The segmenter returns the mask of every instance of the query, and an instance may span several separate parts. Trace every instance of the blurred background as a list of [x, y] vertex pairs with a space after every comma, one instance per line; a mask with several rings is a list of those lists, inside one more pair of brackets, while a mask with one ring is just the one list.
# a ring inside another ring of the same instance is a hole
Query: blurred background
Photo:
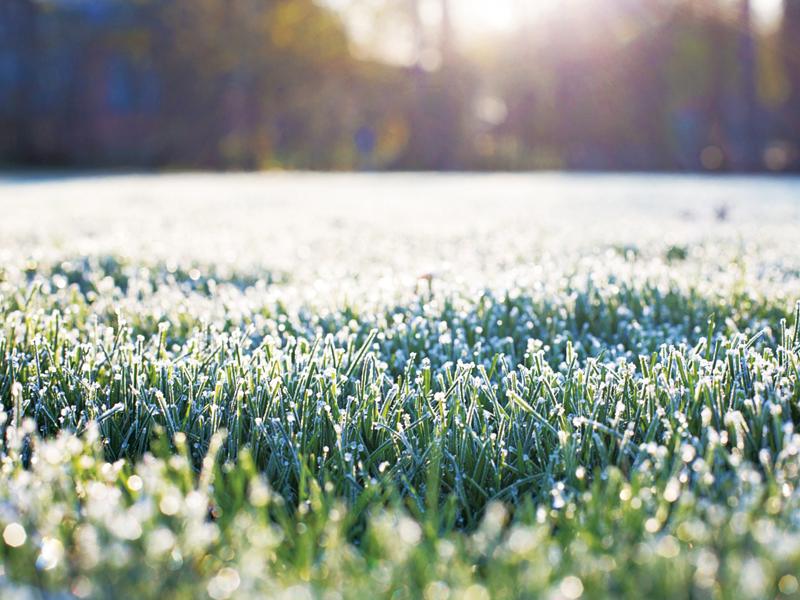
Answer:
[[521, 170], [546, 169], [775, 172], [800, 170], [800, 0], [0, 0], [0, 165], [99, 168], [394, 170]]

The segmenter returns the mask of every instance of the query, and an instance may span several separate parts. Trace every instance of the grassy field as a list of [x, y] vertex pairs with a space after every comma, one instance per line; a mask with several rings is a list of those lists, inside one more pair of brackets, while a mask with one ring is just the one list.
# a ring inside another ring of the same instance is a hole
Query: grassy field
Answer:
[[283, 176], [131, 177], [0, 182], [0, 436], [2, 443], [0, 490], [0, 588], [3, 598], [423, 598], [427, 599], [580, 598], [800, 598], [800, 206], [797, 183], [787, 180], [574, 177]]

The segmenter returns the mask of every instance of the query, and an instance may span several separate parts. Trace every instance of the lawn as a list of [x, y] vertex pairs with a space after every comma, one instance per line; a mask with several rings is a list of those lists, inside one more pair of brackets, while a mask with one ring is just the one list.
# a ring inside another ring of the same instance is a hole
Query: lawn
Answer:
[[167, 175], [0, 181], [0, 327], [0, 533], [0, 592], [10, 598], [447, 598], [800, 598], [800, 223], [800, 184], [791, 180], [592, 176], [237, 176]]

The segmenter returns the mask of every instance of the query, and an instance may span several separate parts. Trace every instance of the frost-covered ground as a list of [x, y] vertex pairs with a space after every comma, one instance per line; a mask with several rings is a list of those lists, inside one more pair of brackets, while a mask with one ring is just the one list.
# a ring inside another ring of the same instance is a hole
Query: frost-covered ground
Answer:
[[[709, 283], [702, 270], [726, 271], [726, 280], [741, 276], [728, 262], [747, 263], [743, 276], [762, 279], [767, 265], [790, 271], [797, 267], [797, 253], [792, 251], [800, 221], [800, 181], [794, 179], [563, 175], [427, 176], [405, 175], [285, 175], [184, 175], [93, 177], [68, 179], [0, 179], [0, 253], [8, 270], [21, 267], [20, 257], [45, 266], [84, 257], [114, 256], [124, 261], [217, 274], [220, 283], [237, 277], [283, 283], [274, 293], [307, 303], [333, 305], [349, 298], [386, 300], [413, 292], [421, 275], [433, 274], [435, 287], [443, 291], [527, 287], [529, 291], [563, 275], [619, 273], [620, 267], [638, 278], [668, 276], [660, 263], [672, 245], [688, 250], [691, 260], [669, 266], [675, 278]], [[643, 263], [625, 266], [628, 251], [634, 252]], [[716, 217], [721, 210], [728, 216], [723, 222]]]
[[798, 595], [800, 479], [800, 351], [796, 307], [800, 294], [800, 182], [794, 179], [563, 175], [185, 175], [54, 178], [0, 177], [0, 381], [3, 461], [0, 498], [4, 592], [27, 596], [38, 588], [80, 596], [351, 597], [509, 598], [514, 597], [792, 597]]

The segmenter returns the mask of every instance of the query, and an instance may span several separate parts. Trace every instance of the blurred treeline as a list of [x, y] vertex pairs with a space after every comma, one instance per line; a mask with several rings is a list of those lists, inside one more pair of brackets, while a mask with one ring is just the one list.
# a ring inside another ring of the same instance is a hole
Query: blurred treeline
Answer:
[[800, 168], [800, 0], [786, 0], [781, 20], [770, 27], [756, 27], [748, 0], [607, 0], [599, 4], [565, 0], [547, 21], [521, 20], [517, 31], [465, 39], [454, 34], [451, 17], [459, 0], [441, 0], [440, 23], [420, 25], [417, 0], [385, 0], [393, 26], [410, 32], [413, 57], [404, 64], [381, 61], [353, 45], [342, 15], [313, 0], [0, 0], [0, 162], [39, 165], [223, 168], [404, 169], [522, 169], [551, 168], [779, 171]]

